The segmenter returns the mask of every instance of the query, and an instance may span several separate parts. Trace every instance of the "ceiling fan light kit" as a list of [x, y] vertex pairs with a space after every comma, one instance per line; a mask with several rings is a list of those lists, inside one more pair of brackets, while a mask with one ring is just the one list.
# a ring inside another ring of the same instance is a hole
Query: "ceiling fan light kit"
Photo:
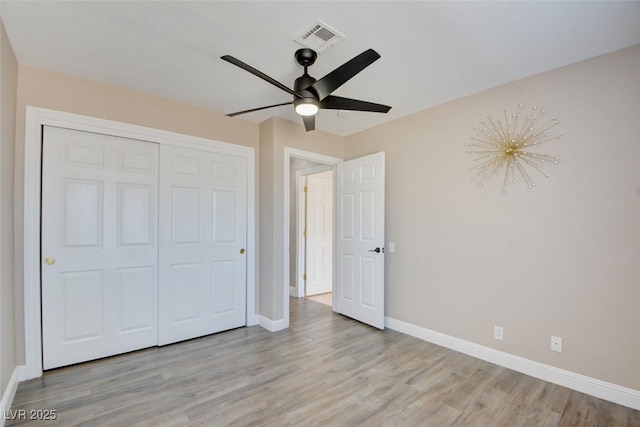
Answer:
[[293, 104], [297, 114], [302, 116], [306, 131], [311, 131], [315, 129], [315, 115], [319, 109], [350, 110], [369, 112], [387, 113], [391, 108], [390, 106], [330, 95], [337, 89], [361, 71], [381, 57], [374, 49], [369, 49], [355, 57], [318, 80], [308, 74], [308, 67], [314, 64], [317, 58], [317, 54], [314, 50], [307, 48], [296, 50], [295, 57], [298, 63], [305, 68], [303, 75], [297, 78], [292, 89], [245, 63], [229, 55], [223, 55], [222, 59], [247, 71], [294, 96], [291, 102], [282, 103], [226, 114], [230, 117], [280, 106]]
[[296, 113], [302, 116], [312, 116], [316, 114], [319, 110], [318, 105], [316, 100], [312, 98], [302, 98], [294, 100], [294, 104]]

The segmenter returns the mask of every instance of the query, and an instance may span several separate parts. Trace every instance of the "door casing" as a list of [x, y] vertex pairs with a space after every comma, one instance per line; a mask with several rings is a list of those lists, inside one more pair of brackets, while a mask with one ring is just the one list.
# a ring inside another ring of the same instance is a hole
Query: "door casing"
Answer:
[[[46, 125], [147, 141], [157, 143], [246, 157], [248, 166], [247, 213], [247, 326], [259, 324], [256, 309], [256, 247], [255, 243], [256, 217], [256, 201], [255, 152], [254, 148], [165, 131], [119, 122], [31, 106], [27, 106], [25, 120], [25, 166], [24, 170], [23, 257], [24, 287], [25, 366], [23, 379], [30, 379], [42, 376], [43, 372], [42, 360], [41, 295], [41, 260], [40, 247], [41, 225], [41, 189], [42, 127]], [[288, 319], [288, 299], [287, 301], [287, 321]]]

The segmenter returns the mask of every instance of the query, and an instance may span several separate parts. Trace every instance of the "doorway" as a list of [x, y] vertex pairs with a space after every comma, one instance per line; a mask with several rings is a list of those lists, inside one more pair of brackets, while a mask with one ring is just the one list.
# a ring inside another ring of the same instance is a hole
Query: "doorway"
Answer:
[[[304, 297], [303, 280], [304, 268], [299, 268], [304, 257], [299, 256], [301, 245], [298, 241], [301, 226], [297, 220], [299, 207], [297, 201], [301, 191], [299, 177], [304, 175], [298, 172], [305, 170], [306, 174], [328, 171], [332, 178], [332, 193], [335, 186], [335, 166], [340, 163], [341, 159], [285, 146], [284, 153], [284, 179], [285, 189], [284, 212], [289, 213], [284, 216], [285, 221], [284, 228], [285, 234], [284, 238], [285, 248], [289, 248], [284, 257], [285, 291], [283, 304], [284, 308], [284, 327], [288, 327], [289, 321], [289, 298], [300, 298]], [[331, 260], [331, 280], [332, 292], [335, 285], [335, 272], [333, 266], [335, 254], [332, 249]], [[333, 204], [330, 212], [332, 224], [335, 220], [335, 210]], [[335, 233], [332, 233], [331, 242], [331, 247], [335, 248]], [[333, 303], [335, 293], [331, 292], [332, 307], [336, 307]]]
[[[333, 238], [334, 255], [333, 260], [333, 277], [332, 310], [380, 329], [384, 329], [384, 255], [385, 157], [385, 152], [379, 152], [347, 161], [291, 148], [285, 146], [284, 181], [284, 212], [290, 212], [290, 159], [294, 157], [333, 165], [335, 201], [334, 218], [335, 230]], [[283, 280], [284, 290], [284, 316], [282, 329], [289, 327], [290, 287], [287, 280]], [[285, 254], [290, 245], [290, 215], [284, 214], [284, 242]], [[284, 273], [289, 272], [290, 258], [287, 254], [284, 258]]]

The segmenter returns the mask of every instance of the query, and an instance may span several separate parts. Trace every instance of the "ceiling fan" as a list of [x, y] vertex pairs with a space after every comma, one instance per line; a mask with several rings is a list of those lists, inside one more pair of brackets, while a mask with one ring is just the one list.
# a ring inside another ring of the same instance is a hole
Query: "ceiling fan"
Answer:
[[298, 63], [304, 67], [304, 74], [295, 80], [293, 90], [251, 66], [229, 55], [223, 55], [222, 59], [247, 71], [292, 95], [294, 99], [290, 102], [276, 104], [227, 114], [230, 117], [274, 107], [293, 104], [297, 113], [302, 117], [307, 132], [315, 129], [315, 115], [319, 109], [350, 110], [372, 112], [387, 113], [392, 107], [384, 105], [331, 95], [331, 93], [341, 86], [354, 76], [380, 58], [379, 54], [370, 48], [342, 65], [318, 80], [310, 76], [307, 71], [309, 66], [313, 65], [318, 55], [314, 50], [307, 48], [296, 50], [295, 57]]

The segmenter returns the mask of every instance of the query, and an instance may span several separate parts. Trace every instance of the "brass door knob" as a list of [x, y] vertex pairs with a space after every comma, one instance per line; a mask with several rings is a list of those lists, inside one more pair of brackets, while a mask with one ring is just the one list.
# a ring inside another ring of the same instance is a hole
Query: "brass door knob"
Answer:
[[244, 254], [245, 253], [245, 249], [243, 248], [240, 249], [240, 254]]
[[47, 257], [44, 262], [47, 266], [51, 266], [51, 265], [55, 264], [55, 258], [49, 257]]

